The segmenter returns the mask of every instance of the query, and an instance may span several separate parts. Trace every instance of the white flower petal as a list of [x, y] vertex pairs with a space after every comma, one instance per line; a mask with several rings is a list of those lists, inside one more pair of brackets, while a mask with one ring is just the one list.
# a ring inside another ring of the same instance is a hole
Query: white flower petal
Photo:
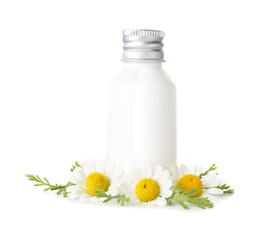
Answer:
[[151, 178], [151, 177], [153, 173], [151, 167], [147, 166], [146, 165], [143, 169], [143, 173], [146, 178]]
[[133, 205], [139, 204], [141, 202], [137, 197], [136, 195], [127, 196], [129, 195], [126, 196], [130, 198], [130, 204]]
[[69, 192], [80, 192], [81, 191], [82, 193], [83, 190], [80, 186], [76, 185], [74, 185], [67, 188], [68, 193]]
[[84, 170], [82, 168], [78, 167], [73, 170], [73, 175], [78, 178], [82, 180], [86, 180], [87, 175], [86, 177]]
[[70, 182], [71, 182], [77, 185], [83, 185], [84, 184], [85, 186], [85, 181], [79, 178], [74, 175], [73, 174], [70, 178]]
[[220, 183], [220, 181], [216, 181], [215, 179], [205, 182], [202, 182], [203, 186], [203, 188], [207, 188], [214, 187], [218, 186]]
[[126, 186], [130, 188], [135, 188], [135, 187], [138, 182], [133, 176], [128, 176], [127, 180], [124, 182], [124, 185], [128, 185]]
[[103, 174], [109, 176], [111, 176], [113, 173], [115, 169], [115, 163], [112, 161], [108, 161], [105, 163], [104, 170]]
[[87, 201], [91, 199], [93, 197], [91, 196], [87, 193], [83, 193], [80, 197], [80, 200], [83, 201]]
[[204, 192], [205, 190], [205, 194], [223, 194], [224, 191], [220, 189], [216, 188], [211, 188], [203, 190]]
[[195, 165], [190, 164], [190, 165], [187, 166], [187, 169], [186, 174], [194, 174], [195, 170]]
[[203, 194], [202, 193], [201, 198], [205, 198], [208, 197], [208, 199], [211, 203], [215, 203], [214, 204], [218, 202], [218, 198], [212, 195], [207, 194]]
[[144, 178], [145, 178], [144, 175], [140, 169], [135, 167], [135, 169], [134, 167], [131, 171], [131, 177], [137, 181], [137, 182]]
[[111, 185], [108, 190], [107, 193], [113, 195], [111, 196], [116, 196], [119, 192], [118, 188], [113, 186], [114, 185]]
[[153, 179], [157, 179], [159, 176], [160, 178], [160, 176], [162, 173], [162, 167], [159, 165], [158, 165], [154, 168], [153, 175]]
[[176, 185], [178, 180], [182, 177], [182, 174], [180, 168], [176, 165], [172, 165], [169, 170], [170, 174], [170, 178], [172, 181], [174, 185]]
[[204, 182], [209, 181], [217, 177], [217, 174], [213, 172], [211, 172], [201, 178], [202, 181]]
[[186, 165], [182, 164], [181, 163], [181, 168], [182, 176], [187, 174], [187, 169], [188, 169]]
[[118, 188], [120, 188], [123, 182], [122, 179], [116, 179], [110, 182], [111, 186]]
[[83, 167], [85, 171], [85, 173], [87, 176], [91, 173], [96, 172], [96, 167], [94, 162], [92, 161], [87, 161], [89, 162], [85, 162]]
[[202, 167], [201, 166], [197, 164], [195, 167], [195, 170], [193, 174], [197, 176], [199, 176], [202, 172]]
[[170, 172], [167, 170], [163, 170], [162, 172], [162, 176], [165, 178], [170, 178]]
[[167, 203], [166, 199], [162, 197], [158, 197], [154, 200], [153, 200], [155, 204], [155, 205], [160, 206], [165, 206]]
[[158, 179], [158, 181], [157, 181], [160, 187], [160, 189], [167, 189], [171, 188], [173, 184], [171, 180], [169, 179]]
[[68, 187], [67, 190], [69, 193], [70, 191], [69, 197], [72, 198], [79, 198], [85, 191], [82, 189], [76, 186], [70, 186], [72, 187]]
[[96, 172], [101, 173], [103, 174], [104, 172], [104, 163], [101, 161], [97, 162], [96, 163]]
[[160, 192], [161, 197], [166, 198], [170, 197], [172, 195], [172, 191], [168, 189], [169, 190], [166, 190], [162, 192]]
[[102, 202], [107, 198], [97, 198], [96, 196], [92, 196], [90, 199], [90, 201], [94, 203], [98, 202]]
[[115, 179], [122, 178], [122, 177], [124, 173], [123, 169], [119, 167], [117, 167], [117, 168], [112, 171], [114, 172], [110, 175], [111, 177], [111, 179]]

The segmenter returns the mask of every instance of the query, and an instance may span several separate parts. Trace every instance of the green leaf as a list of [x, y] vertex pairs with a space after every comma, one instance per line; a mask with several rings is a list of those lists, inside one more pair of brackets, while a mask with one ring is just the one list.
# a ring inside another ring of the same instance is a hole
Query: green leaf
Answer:
[[34, 184], [34, 186], [43, 186], [45, 184]]
[[130, 202], [130, 199], [128, 198], [124, 195], [118, 194], [114, 196], [111, 195], [106, 193], [103, 189], [100, 191], [95, 191], [97, 199], [98, 198], [107, 198], [103, 201], [104, 203], [108, 202], [113, 199], [117, 199], [117, 204], [120, 204], [121, 206], [125, 206], [125, 204]]
[[72, 173], [74, 169], [78, 167], [82, 167], [81, 166], [78, 162], [79, 161], [76, 161], [70, 170]]
[[207, 197], [205, 198], [191, 198], [190, 203], [195, 205], [196, 206], [201, 208], [204, 209], [207, 207], [208, 208], [212, 208], [214, 206], [212, 202], [210, 202], [210, 201]]
[[181, 192], [185, 191], [184, 187], [176, 187], [173, 192], [173, 193], [177, 194], [175, 193], [183, 193]]
[[185, 209], [189, 209], [189, 207], [183, 202], [185, 201], [178, 201], [180, 200], [176, 201]]
[[171, 206], [172, 205], [172, 201], [170, 199], [166, 199], [167, 203], [167, 205]]
[[170, 197], [166, 199], [168, 205], [172, 205], [172, 202], [175, 202], [179, 204], [185, 209], [189, 209], [189, 207], [184, 203], [186, 202], [194, 205], [203, 209], [207, 208], [211, 208], [213, 207], [213, 203], [212, 203], [207, 199], [209, 198], [202, 198], [196, 197], [198, 198], [192, 198], [192, 196], [196, 194], [198, 190], [199, 189], [191, 189], [191, 190], [187, 192], [182, 192], [185, 190], [180, 188], [179, 187], [179, 191], [177, 193], [177, 189], [178, 188], [174, 189], [173, 193]]
[[44, 179], [49, 185], [49, 181], [47, 180], [48, 179], [44, 177]]
[[70, 182], [69, 182], [65, 185], [60, 185], [56, 184], [54, 185], [50, 184], [50, 183], [47, 178], [44, 178], [44, 182], [38, 175], [34, 175], [26, 174], [25, 176], [31, 181], [37, 182], [39, 184], [34, 184], [34, 186], [46, 186], [48, 187], [43, 190], [45, 191], [49, 191], [47, 190], [53, 191], [58, 190], [57, 193], [59, 195], [63, 194], [64, 197], [67, 197], [69, 193], [68, 194], [67, 189], [69, 186], [76, 185]]
[[109, 197], [104, 190], [98, 191], [97, 189], [95, 192], [97, 197], [99, 198], [104, 197]]
[[213, 171], [217, 169], [216, 165], [214, 163], [208, 170], [203, 173], [202, 172], [199, 176], [200, 180], [203, 176], [207, 175], [210, 171]]
[[182, 193], [185, 195], [190, 197], [191, 196], [195, 195], [198, 191], [198, 189], [190, 189], [192, 190]]
[[230, 189], [229, 190], [230, 186], [228, 186], [226, 184], [220, 185], [216, 186], [216, 188], [223, 190], [224, 190], [223, 193], [226, 194], [233, 194], [234, 193], [234, 189]]

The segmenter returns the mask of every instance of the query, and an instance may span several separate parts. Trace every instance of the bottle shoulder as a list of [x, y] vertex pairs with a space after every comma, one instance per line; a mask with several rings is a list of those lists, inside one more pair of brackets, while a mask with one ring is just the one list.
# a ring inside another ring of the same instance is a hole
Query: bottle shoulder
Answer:
[[171, 86], [175, 87], [174, 83], [166, 72], [163, 68], [149, 68], [144, 67], [140, 68], [126, 68], [124, 67], [119, 73], [111, 82], [111, 84], [162, 84]]

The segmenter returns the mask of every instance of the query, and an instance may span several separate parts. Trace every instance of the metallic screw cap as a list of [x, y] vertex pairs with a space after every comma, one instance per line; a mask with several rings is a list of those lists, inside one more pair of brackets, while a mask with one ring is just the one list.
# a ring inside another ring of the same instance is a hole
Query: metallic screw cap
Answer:
[[155, 30], [134, 29], [130, 30], [123, 30], [123, 40], [124, 44], [123, 49], [123, 56], [122, 61], [158, 61], [156, 62], [164, 61], [164, 54], [162, 50], [163, 46], [162, 40], [163, 40], [165, 33], [161, 31]]

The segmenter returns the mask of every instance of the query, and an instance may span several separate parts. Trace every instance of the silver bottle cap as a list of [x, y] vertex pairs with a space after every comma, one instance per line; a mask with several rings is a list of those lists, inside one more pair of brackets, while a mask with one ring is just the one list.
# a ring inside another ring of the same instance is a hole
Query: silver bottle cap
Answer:
[[161, 31], [156, 30], [138, 29], [133, 29], [129, 30], [123, 30], [123, 40], [124, 44], [123, 49], [123, 54], [122, 61], [153, 61], [160, 62], [164, 61], [164, 54], [162, 50], [163, 46], [162, 41], [165, 35], [165, 33]]

